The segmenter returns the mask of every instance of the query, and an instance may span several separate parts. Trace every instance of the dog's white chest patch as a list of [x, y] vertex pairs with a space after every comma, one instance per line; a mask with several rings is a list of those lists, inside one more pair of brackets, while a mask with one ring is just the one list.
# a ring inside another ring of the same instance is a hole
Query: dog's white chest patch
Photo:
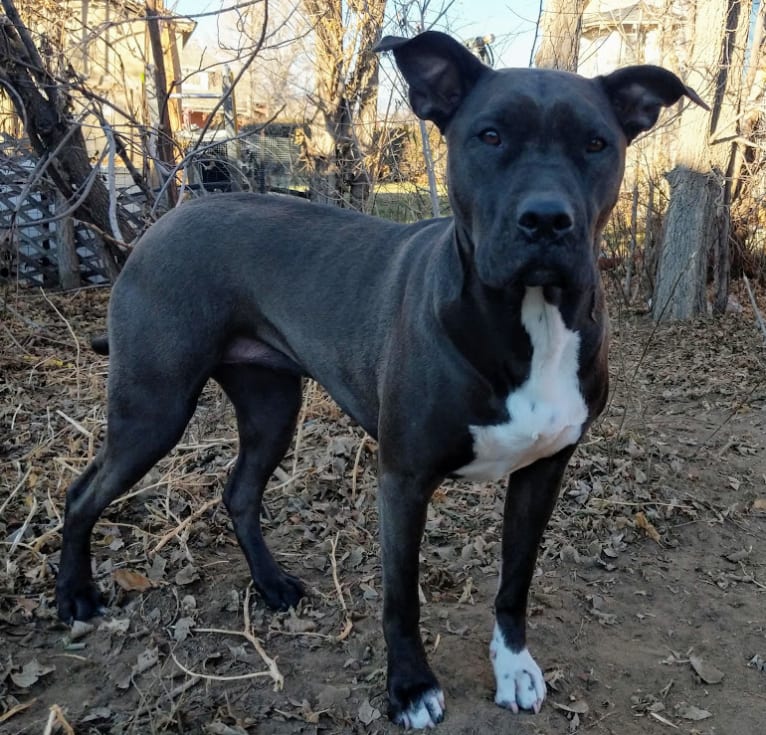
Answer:
[[579, 388], [578, 372], [579, 334], [566, 328], [558, 308], [545, 301], [541, 287], [528, 287], [522, 303], [521, 321], [530, 338], [533, 350], [529, 375], [524, 383], [509, 394], [506, 400], [509, 418], [504, 424], [469, 427], [473, 440], [474, 460], [456, 473], [468, 479], [479, 481], [497, 480], [544, 457], [550, 456], [579, 439], [587, 416], [587, 408]]

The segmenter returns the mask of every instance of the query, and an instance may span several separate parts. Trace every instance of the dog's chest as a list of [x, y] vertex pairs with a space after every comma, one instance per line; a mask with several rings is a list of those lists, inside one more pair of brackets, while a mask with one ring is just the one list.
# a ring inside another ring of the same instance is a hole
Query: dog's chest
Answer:
[[587, 414], [587, 407], [579, 388], [578, 372], [579, 334], [566, 328], [558, 308], [546, 302], [540, 287], [527, 288], [522, 305], [521, 322], [529, 335], [533, 351], [529, 375], [526, 381], [507, 396], [506, 403], [509, 419], [501, 424], [469, 427], [473, 440], [474, 460], [456, 473], [468, 479], [482, 481], [497, 480], [544, 457], [550, 456], [579, 440]]

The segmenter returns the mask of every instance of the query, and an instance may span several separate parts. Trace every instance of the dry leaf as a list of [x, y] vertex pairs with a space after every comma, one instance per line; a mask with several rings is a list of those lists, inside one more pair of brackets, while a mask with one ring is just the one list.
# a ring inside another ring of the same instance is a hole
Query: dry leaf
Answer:
[[125, 569], [118, 569], [113, 572], [114, 581], [125, 591], [131, 591], [144, 592], [152, 588], [154, 584], [151, 580], [139, 573]]
[[724, 673], [720, 671], [713, 666], [704, 662], [700, 657], [694, 656], [690, 656], [689, 661], [693, 669], [703, 682], [707, 684], [717, 684], [721, 682], [724, 677]]
[[175, 574], [175, 583], [180, 586], [188, 585], [191, 584], [199, 579], [199, 575], [195, 567], [191, 564], [188, 564]]
[[601, 624], [606, 625], [616, 625], [618, 621], [617, 615], [610, 613], [606, 613], [601, 611], [597, 609], [592, 609], [591, 613]]
[[27, 689], [34, 685], [43, 676], [56, 670], [54, 666], [42, 666], [35, 658], [24, 665], [20, 672], [12, 672], [10, 675], [14, 684], [20, 688]]
[[681, 703], [676, 708], [676, 714], [681, 718], [694, 721], [700, 721], [712, 717], [712, 713], [707, 711], [686, 703]]
[[217, 720], [206, 725], [204, 730], [207, 735], [247, 735], [247, 731], [238, 726], [231, 726]]
[[308, 619], [299, 617], [291, 607], [289, 614], [289, 618], [283, 621], [284, 629], [292, 633], [304, 633], [316, 631], [317, 626], [315, 621]]
[[40, 604], [38, 600], [23, 598], [15, 598], [14, 602], [15, 602], [17, 608], [22, 611], [23, 615], [28, 618], [31, 617], [33, 612], [38, 609]]
[[551, 609], [558, 610], [563, 609], [564, 605], [563, 599], [560, 595], [554, 594], [549, 594], [542, 592], [536, 592], [534, 595], [534, 599], [542, 605]]
[[646, 534], [645, 535], [654, 541], [659, 544], [661, 538], [659, 533], [652, 523], [648, 519], [643, 511], [638, 511], [634, 517], [635, 526]]
[[570, 713], [581, 715], [589, 712], [589, 705], [583, 700], [577, 700], [569, 704], [562, 704], [555, 702], [552, 703], [554, 708]]
[[88, 714], [81, 718], [81, 722], [86, 723], [101, 720], [108, 720], [113, 717], [113, 713], [110, 707], [106, 706], [101, 707], [96, 707], [88, 711]]
[[757, 511], [766, 512], [766, 498], [758, 498], [753, 501], [752, 508], [753, 511]]
[[158, 648], [153, 649], [147, 649], [138, 656], [136, 664], [131, 671], [133, 675], [142, 673], [157, 664], [159, 660]]
[[317, 707], [322, 710], [332, 710], [340, 706], [351, 695], [351, 690], [349, 687], [326, 685], [323, 690], [319, 692], [317, 699]]
[[177, 620], [173, 628], [173, 634], [174, 640], [181, 642], [185, 641], [189, 636], [194, 625], [194, 619], [190, 617], [182, 617]]
[[380, 719], [381, 713], [378, 709], [372, 706], [369, 699], [365, 699], [359, 708], [358, 715], [359, 720], [365, 725], [369, 725], [374, 721]]
[[147, 572], [151, 580], [158, 581], [164, 578], [167, 565], [167, 559], [156, 553], [152, 560], [152, 565]]
[[94, 625], [85, 621], [75, 620], [73, 623], [69, 633], [69, 641], [75, 641], [86, 636], [95, 629]]
[[289, 719], [302, 720], [311, 724], [318, 724], [321, 713], [313, 711], [307, 700], [298, 701], [293, 699], [289, 699], [290, 704], [296, 709], [294, 711], [276, 710], [278, 713]]
[[115, 618], [106, 619], [101, 622], [99, 626], [99, 630], [105, 630], [110, 633], [121, 635], [127, 633], [130, 627], [130, 619], [128, 618], [121, 619]]
[[743, 549], [725, 556], [724, 558], [729, 561], [733, 563], [738, 563], [743, 560], [747, 558], [751, 554], [752, 550], [752, 546], [747, 549]]

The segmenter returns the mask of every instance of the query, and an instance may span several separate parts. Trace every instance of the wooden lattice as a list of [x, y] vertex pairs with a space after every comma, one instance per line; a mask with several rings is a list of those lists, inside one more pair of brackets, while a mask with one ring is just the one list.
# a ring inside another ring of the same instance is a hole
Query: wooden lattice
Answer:
[[[45, 178], [31, 188], [27, 185], [38, 162], [30, 153], [19, 153], [19, 146], [11, 148], [4, 145], [0, 147], [0, 281], [52, 288], [60, 286], [63, 255], [61, 249], [64, 238], [73, 237], [79, 272], [79, 282], [83, 285], [95, 285], [109, 282], [108, 272], [99, 255], [101, 243], [96, 234], [83, 223], [66, 217], [57, 219], [57, 201], [55, 189]], [[137, 232], [145, 228], [140, 217], [143, 201], [133, 193], [120, 192], [120, 198], [125, 203], [128, 214], [134, 219]]]

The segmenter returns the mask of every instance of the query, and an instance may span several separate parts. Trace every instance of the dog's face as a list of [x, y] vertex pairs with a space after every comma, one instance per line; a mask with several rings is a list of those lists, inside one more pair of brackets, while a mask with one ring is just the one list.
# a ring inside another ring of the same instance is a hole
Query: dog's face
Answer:
[[382, 40], [379, 49], [391, 49], [410, 88], [410, 100], [415, 113], [438, 124], [448, 143], [452, 209], [455, 213], [461, 245], [470, 250], [479, 279], [490, 288], [550, 286], [583, 290], [593, 286], [598, 278], [596, 260], [599, 237], [618, 196], [624, 168], [626, 146], [638, 134], [653, 126], [661, 109], [686, 95], [699, 104], [705, 104], [672, 73], [653, 66], [628, 67], [609, 76], [587, 79], [567, 72], [533, 69], [491, 70], [449, 36], [431, 31], [409, 40], [388, 37]]
[[477, 275], [485, 285], [498, 289], [509, 285], [574, 287], [582, 290], [591, 287], [598, 277], [593, 247], [617, 199], [624, 168], [626, 139], [601, 87], [596, 82], [562, 72], [510, 69], [482, 75], [446, 128], [451, 174], [450, 200], [465, 241], [472, 245]]

